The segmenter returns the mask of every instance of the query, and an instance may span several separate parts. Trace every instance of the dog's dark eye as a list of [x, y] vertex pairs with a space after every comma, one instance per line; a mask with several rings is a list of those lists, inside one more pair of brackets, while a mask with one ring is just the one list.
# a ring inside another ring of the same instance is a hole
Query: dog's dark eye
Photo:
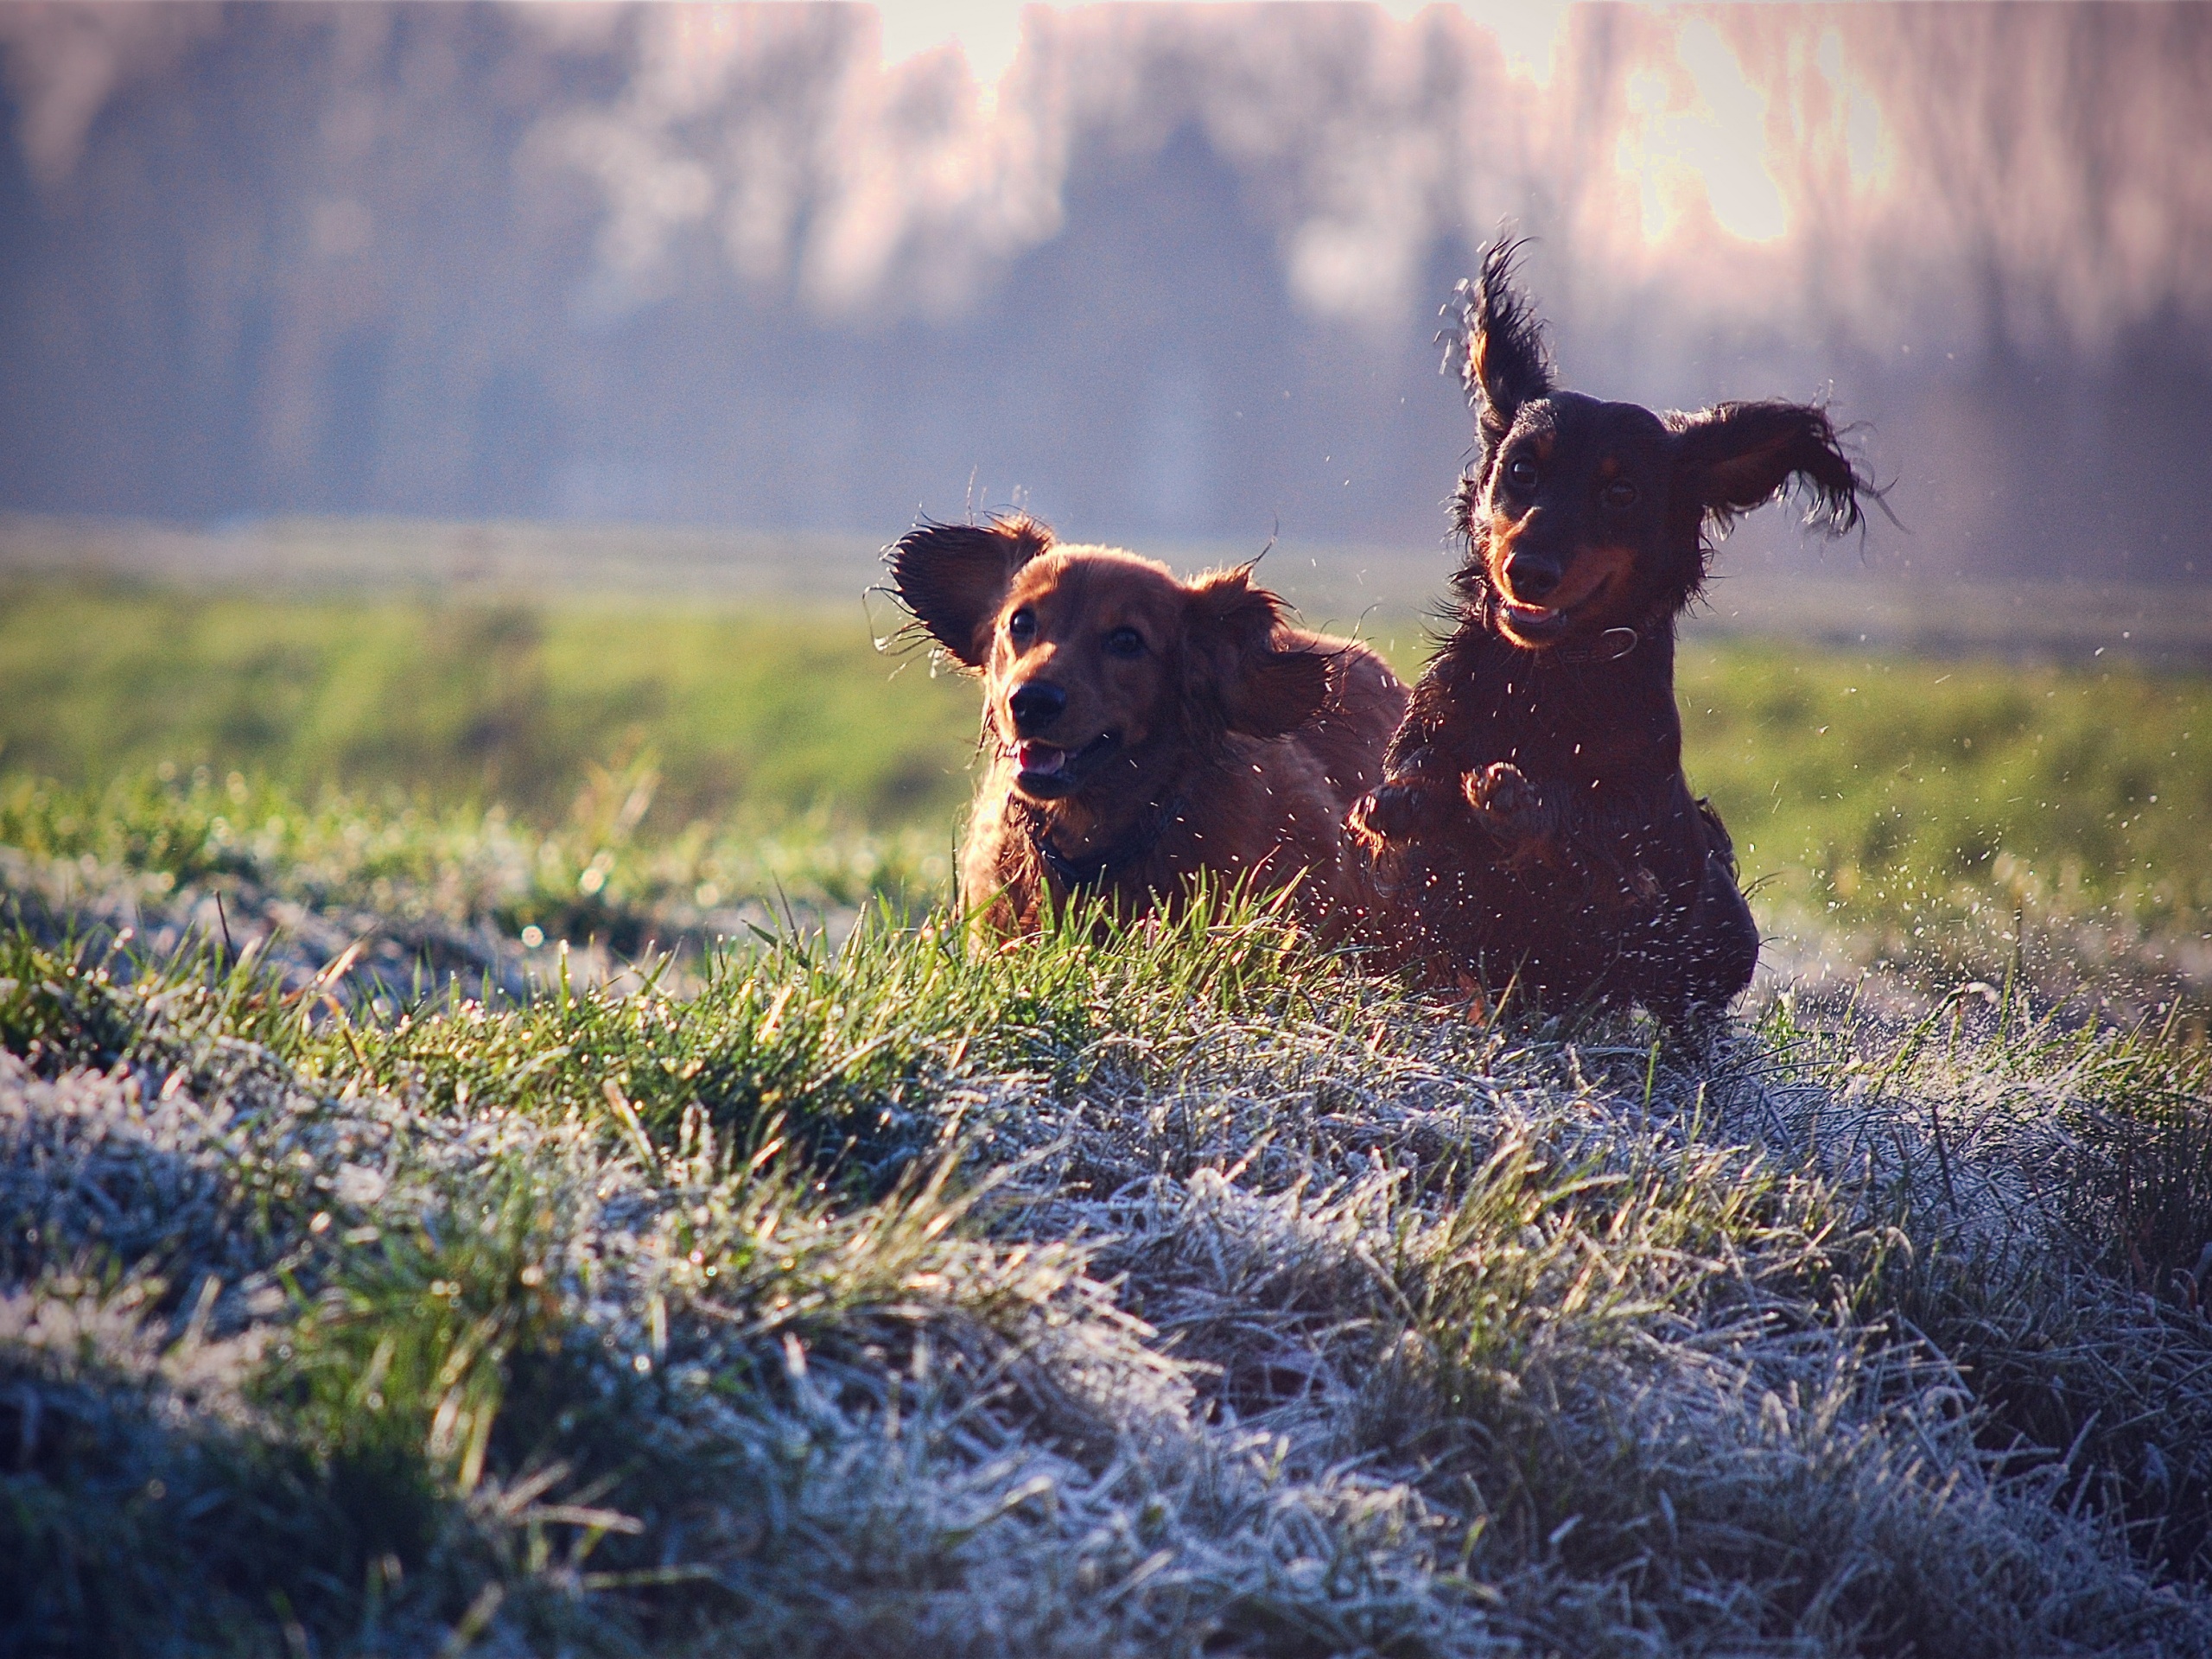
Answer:
[[1017, 610], [1009, 616], [1005, 626], [1009, 638], [1018, 642], [1027, 640], [1033, 635], [1035, 631], [1035, 619], [1032, 611], [1026, 607]]
[[1124, 626], [1111, 631], [1105, 637], [1104, 646], [1108, 654], [1116, 658], [1133, 658], [1141, 656], [1145, 650], [1145, 643], [1141, 635], [1134, 628]]
[[1627, 480], [1617, 480], [1605, 486], [1601, 493], [1601, 500], [1608, 508], [1624, 509], [1634, 505], [1639, 499], [1639, 492], [1636, 485]]
[[1540, 474], [1536, 464], [1526, 456], [1519, 456], [1509, 462], [1505, 469], [1505, 481], [1514, 493], [1524, 494], [1534, 491], [1539, 482]]

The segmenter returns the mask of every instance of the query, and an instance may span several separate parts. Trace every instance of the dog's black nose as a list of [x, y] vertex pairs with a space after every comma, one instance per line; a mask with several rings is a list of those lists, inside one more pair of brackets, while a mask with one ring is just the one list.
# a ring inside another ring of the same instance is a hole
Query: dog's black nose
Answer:
[[1559, 586], [1562, 574], [1557, 564], [1525, 555], [1516, 555], [1508, 560], [1503, 570], [1511, 598], [1524, 601], [1540, 601]]
[[1039, 734], [1048, 728], [1064, 711], [1068, 699], [1064, 689], [1049, 682], [1030, 681], [1016, 687], [1008, 696], [1008, 706], [1020, 735]]

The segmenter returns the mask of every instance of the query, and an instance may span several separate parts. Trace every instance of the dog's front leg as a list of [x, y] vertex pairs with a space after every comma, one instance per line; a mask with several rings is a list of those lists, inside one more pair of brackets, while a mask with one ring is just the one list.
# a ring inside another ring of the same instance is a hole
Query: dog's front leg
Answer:
[[1386, 843], [1416, 842], [1434, 835], [1453, 812], [1459, 797], [1452, 769], [1425, 745], [1408, 753], [1379, 785], [1355, 803], [1346, 816], [1345, 825], [1354, 838], [1372, 851], [1380, 851]]
[[1460, 793], [1478, 823], [1500, 843], [1505, 863], [1513, 867], [1554, 866], [1560, 862], [1560, 814], [1521, 768], [1509, 761], [1498, 761], [1465, 774], [1460, 782]]

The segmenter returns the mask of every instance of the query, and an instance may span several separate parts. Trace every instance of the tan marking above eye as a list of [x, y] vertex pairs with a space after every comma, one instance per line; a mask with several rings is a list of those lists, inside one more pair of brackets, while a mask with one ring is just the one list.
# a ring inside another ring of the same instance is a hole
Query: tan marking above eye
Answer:
[[1622, 464], [1617, 457], [1608, 455], [1600, 460], [1598, 470], [1600, 479], [1610, 480], [1618, 476], [1622, 469]]
[[1552, 459], [1556, 442], [1556, 435], [1549, 430], [1537, 434], [1532, 442], [1539, 461], [1548, 462]]

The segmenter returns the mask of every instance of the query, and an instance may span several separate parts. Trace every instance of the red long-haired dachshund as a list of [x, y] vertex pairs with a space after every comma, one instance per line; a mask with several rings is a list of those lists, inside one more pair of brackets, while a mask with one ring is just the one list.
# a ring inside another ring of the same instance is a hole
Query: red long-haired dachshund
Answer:
[[1127, 918], [1179, 906], [1201, 871], [1263, 893], [1296, 882], [1288, 901], [1298, 919], [1323, 940], [1341, 939], [1372, 903], [1371, 866], [1344, 827], [1346, 810], [1378, 780], [1382, 749], [1406, 709], [1406, 690], [1372, 651], [1288, 626], [1277, 596], [1252, 582], [1248, 567], [1179, 582], [1165, 566], [1116, 549], [1055, 545], [1045, 524], [1017, 515], [982, 524], [920, 524], [888, 552], [892, 588], [925, 632], [983, 683], [986, 765], [962, 858], [963, 900], [995, 931], [1009, 936], [1036, 931], [1046, 911], [1077, 898], [1103, 903]]
[[1874, 498], [1821, 409], [1780, 401], [1729, 403], [1695, 413], [1663, 413], [1557, 389], [1538, 321], [1513, 282], [1514, 242], [1486, 250], [1478, 276], [1462, 286], [1465, 382], [1478, 424], [1478, 459], [1457, 491], [1456, 519], [1468, 554], [1456, 577], [1457, 625], [1414, 691], [1408, 716], [1389, 745], [1382, 783], [1353, 810], [1351, 823], [1373, 851], [1389, 902], [1381, 937], [1387, 956], [1430, 983], [1511, 987], [1522, 1000], [1550, 1010], [1640, 1003], [1677, 1033], [1700, 1029], [1750, 983], [1760, 944], [1719, 817], [1687, 786], [1674, 684], [1676, 620], [1700, 590], [1712, 555], [1707, 536], [1796, 484], [1835, 534], [1860, 523], [1860, 493]]

